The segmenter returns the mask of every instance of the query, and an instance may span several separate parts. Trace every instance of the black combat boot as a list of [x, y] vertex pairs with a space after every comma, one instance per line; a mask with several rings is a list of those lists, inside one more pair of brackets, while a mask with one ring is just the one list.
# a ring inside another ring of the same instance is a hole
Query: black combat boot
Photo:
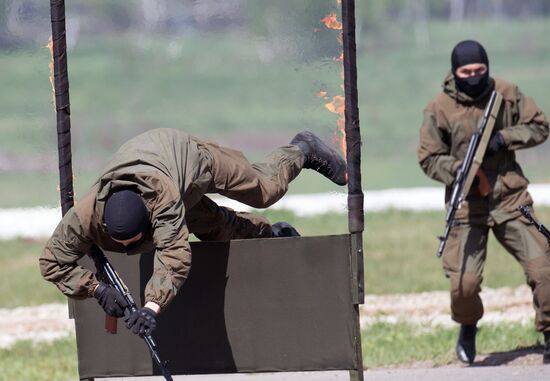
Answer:
[[305, 156], [304, 168], [312, 169], [320, 173], [338, 185], [344, 185], [347, 183], [346, 174], [346, 164], [344, 160], [337, 151], [325, 144], [322, 140], [312, 133], [308, 131], [303, 131], [296, 135], [289, 144], [298, 146]]
[[543, 333], [544, 335], [544, 340], [545, 342], [543, 356], [543, 364], [550, 364], [550, 331], [547, 331]]
[[289, 237], [300, 236], [300, 235], [296, 229], [288, 223], [286, 222], [278, 222], [272, 225], [272, 236], [275, 237]]
[[477, 329], [476, 325], [465, 325], [461, 325], [459, 335], [456, 346], [456, 353], [459, 360], [465, 363], [472, 364], [474, 361], [476, 354], [476, 345], [475, 341], [476, 337]]

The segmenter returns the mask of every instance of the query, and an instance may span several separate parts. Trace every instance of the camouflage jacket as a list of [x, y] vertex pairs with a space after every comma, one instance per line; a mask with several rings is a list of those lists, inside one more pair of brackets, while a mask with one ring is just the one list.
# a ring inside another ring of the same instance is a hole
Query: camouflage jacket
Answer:
[[[545, 141], [549, 133], [548, 121], [542, 111], [538, 108], [533, 99], [522, 94], [518, 87], [506, 81], [493, 78], [495, 89], [503, 95], [503, 107], [494, 128], [502, 134], [506, 147], [490, 157], [486, 155], [481, 166], [489, 180], [493, 191], [486, 197], [482, 197], [473, 187], [456, 216], [458, 220], [482, 223], [500, 223], [520, 215], [517, 208], [520, 204], [532, 205], [532, 200], [527, 190], [528, 182], [516, 160], [515, 150], [535, 146]], [[447, 185], [445, 202], [449, 202], [450, 192], [456, 170], [465, 156], [471, 136], [479, 124], [489, 97], [475, 103], [467, 95], [456, 90], [453, 76], [449, 73], [443, 83], [443, 92], [436, 96], [425, 108], [423, 125], [420, 130], [420, 138], [418, 150], [418, 160], [423, 171], [430, 177]]]
[[93, 243], [105, 250], [124, 253], [128, 251], [124, 246], [112, 240], [106, 232], [103, 220], [104, 203], [110, 191], [122, 187], [132, 187], [142, 195], [151, 220], [151, 227], [140, 245], [126, 254], [154, 252], [154, 272], [145, 289], [145, 301], [153, 301], [163, 308], [171, 301], [187, 277], [191, 263], [191, 255], [185, 218], [185, 211], [190, 208], [207, 192], [212, 180], [210, 157], [201, 147], [203, 143], [197, 139], [179, 131], [168, 129], [158, 129], [146, 132], [130, 140], [119, 149], [98, 180], [84, 197], [64, 216], [46, 245], [40, 259], [40, 269], [44, 278], [54, 283], [67, 296], [82, 298], [90, 296], [98, 283], [93, 273], [77, 264], [77, 260], [88, 253]]

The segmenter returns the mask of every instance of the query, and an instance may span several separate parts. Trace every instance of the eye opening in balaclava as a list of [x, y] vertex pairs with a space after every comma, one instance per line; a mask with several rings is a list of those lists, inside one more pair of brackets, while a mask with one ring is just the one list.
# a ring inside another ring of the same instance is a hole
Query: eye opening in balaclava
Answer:
[[[483, 46], [475, 40], [465, 40], [458, 43], [453, 49], [451, 56], [452, 71], [455, 81], [458, 90], [473, 98], [479, 97], [487, 88], [489, 84], [489, 62], [487, 54]], [[459, 67], [475, 63], [481, 63], [487, 65], [487, 71], [483, 74], [479, 74], [466, 78], [460, 78], [456, 75], [456, 71]]]
[[121, 241], [130, 239], [145, 231], [149, 224], [149, 219], [148, 212], [141, 196], [133, 190], [125, 189], [120, 190], [116, 190], [110, 193], [105, 204], [104, 211], [104, 221], [109, 235], [113, 238]]

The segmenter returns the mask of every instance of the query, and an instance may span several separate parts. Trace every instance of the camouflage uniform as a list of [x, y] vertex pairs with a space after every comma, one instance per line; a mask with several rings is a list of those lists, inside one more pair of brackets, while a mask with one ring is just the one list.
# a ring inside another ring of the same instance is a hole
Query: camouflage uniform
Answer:
[[[40, 259], [40, 269], [44, 278], [53, 282], [67, 296], [81, 298], [91, 296], [98, 282], [93, 273], [79, 266], [76, 261], [89, 252], [94, 243], [105, 250], [131, 254], [155, 251], [154, 272], [145, 289], [145, 301], [156, 302], [162, 309], [172, 300], [187, 277], [191, 263], [191, 253], [188, 238], [189, 232], [204, 240], [227, 240], [238, 238], [271, 237], [271, 226], [265, 218], [247, 213], [238, 213], [220, 206], [204, 195], [208, 193], [218, 193], [257, 208], [264, 208], [273, 204], [285, 194], [289, 183], [299, 174], [304, 162], [304, 155], [298, 147], [291, 145], [279, 148], [269, 155], [264, 162], [251, 164], [240, 152], [203, 141], [182, 132], [170, 129], [158, 129], [146, 132], [130, 140], [119, 149], [99, 179], [79, 202], [67, 212], [46, 245]], [[138, 247], [129, 250], [108, 235], [103, 221], [103, 210], [107, 197], [112, 190], [126, 187], [136, 189], [143, 197], [151, 222], [151, 227]]]
[[[536, 328], [541, 331], [550, 330], [550, 253], [545, 240], [517, 209], [519, 205], [532, 205], [532, 200], [527, 190], [528, 182], [515, 158], [515, 150], [531, 147], [544, 142], [548, 136], [548, 123], [543, 113], [531, 98], [523, 95], [516, 85], [497, 79], [489, 79], [503, 96], [503, 107], [494, 129], [501, 132], [506, 147], [493, 155], [485, 157], [481, 166], [488, 178], [493, 191], [486, 197], [482, 197], [474, 186], [455, 216], [459, 225], [452, 229], [443, 256], [443, 268], [451, 283], [451, 304], [452, 318], [458, 323], [468, 325], [475, 324], [483, 315], [483, 306], [480, 296], [483, 269], [486, 257], [486, 247], [489, 228], [493, 231], [498, 241], [513, 255], [523, 268], [529, 285], [533, 291], [536, 314]], [[424, 119], [420, 134], [418, 158], [423, 171], [430, 177], [446, 184], [445, 202], [448, 203], [456, 171], [464, 157], [471, 137], [482, 117], [488, 97], [475, 104], [465, 93], [457, 92], [453, 77], [450, 73], [443, 82], [443, 91], [430, 102], [424, 111]]]

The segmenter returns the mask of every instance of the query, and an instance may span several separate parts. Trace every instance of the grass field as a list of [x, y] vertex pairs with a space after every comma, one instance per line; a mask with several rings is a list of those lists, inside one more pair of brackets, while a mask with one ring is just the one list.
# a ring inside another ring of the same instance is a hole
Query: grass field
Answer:
[[[414, 212], [390, 211], [366, 214], [366, 229], [364, 235], [366, 287], [368, 294], [412, 293], [446, 289], [448, 285], [440, 267], [440, 261], [435, 256], [438, 242], [436, 236], [442, 233], [444, 217], [443, 212]], [[2, 249], [0, 253], [0, 288], [6, 291], [0, 294], [0, 307], [12, 307], [64, 301], [62, 297], [53, 286], [43, 281], [40, 276], [37, 261], [44, 244], [42, 241], [12, 240], [2, 242]], [[491, 235], [489, 243], [489, 252], [483, 285], [493, 288], [509, 286], [516, 287], [524, 283], [524, 277], [520, 268]], [[287, 221], [297, 228], [303, 236], [316, 235], [341, 234], [347, 232], [347, 215], [331, 214], [313, 217], [298, 217], [291, 213], [283, 211], [269, 211], [264, 213], [272, 222]], [[550, 208], [537, 208], [537, 217], [542, 221], [550, 221]]]
[[[437, 328], [429, 332], [418, 334], [418, 328], [404, 324], [376, 324], [363, 331], [362, 339], [364, 368], [376, 368], [410, 364], [420, 361], [428, 361], [436, 365], [444, 365], [454, 359], [454, 348], [456, 337], [456, 330]], [[28, 341], [18, 342], [15, 346], [8, 349], [0, 349], [0, 367], [3, 371], [0, 375], [0, 381], [47, 381], [54, 380], [65, 381], [78, 379], [76, 346], [75, 337], [69, 337], [47, 344], [34, 344]], [[478, 353], [488, 353], [503, 352], [523, 348], [529, 348], [541, 344], [541, 336], [530, 327], [509, 325], [487, 326], [480, 329], [478, 337]]]
[[[456, 359], [454, 351], [457, 335], [457, 329], [434, 328], [428, 332], [424, 331], [419, 333], [419, 328], [405, 324], [386, 324], [380, 323], [369, 327], [363, 331], [362, 342], [364, 366], [372, 368], [385, 367], [397, 364], [411, 364], [415, 362], [428, 361], [436, 365], [444, 365]], [[509, 324], [504, 324], [496, 326], [485, 326], [480, 328], [476, 342], [478, 354], [486, 354], [498, 352], [504, 352], [522, 348], [528, 348], [542, 344], [543, 337], [530, 326], [525, 326]]]
[[[440, 268], [440, 261], [434, 256], [437, 245], [436, 235], [442, 233], [443, 212], [411, 212], [389, 211], [366, 214], [366, 229], [364, 237], [365, 253], [366, 289], [368, 294], [407, 293], [447, 289], [447, 282]], [[380, 367], [426, 360], [433, 360], [435, 364], [444, 364], [452, 359], [456, 330], [441, 328], [419, 334], [414, 327], [404, 324], [390, 325], [378, 323], [363, 331], [363, 348], [365, 365], [369, 367]], [[37, 260], [44, 242], [13, 240], [1, 242], [0, 259], [0, 304], [2, 308], [58, 302], [63, 302], [64, 298], [54, 286], [42, 280], [39, 274]], [[10, 349], [0, 350], [0, 369], [9, 369], [0, 376], [0, 380], [54, 379], [59, 380], [76, 379], [76, 354], [74, 338], [67, 338], [51, 344], [34, 344], [23, 342]], [[498, 327], [488, 326], [480, 330], [479, 350], [481, 354], [537, 345], [541, 339], [531, 326], [503, 325]], [[517, 287], [525, 282], [521, 269], [491, 237], [484, 281], [486, 287]], [[344, 234], [347, 230], [347, 219], [345, 215], [333, 214], [308, 218], [298, 217], [288, 212], [271, 211], [264, 214], [272, 221], [289, 221], [304, 235]], [[538, 208], [537, 215], [541, 221], [550, 221], [550, 208]], [[30, 357], [21, 355], [26, 352], [32, 353]]]
[[[74, 162], [77, 191], [83, 193], [99, 173], [101, 167], [120, 144], [131, 136], [153, 127], [175, 127], [241, 149], [254, 161], [276, 145], [284, 144], [299, 130], [310, 129], [330, 140], [336, 125], [336, 116], [323, 107], [327, 101], [316, 94], [321, 90], [327, 90], [330, 96], [341, 94], [339, 67], [328, 55], [309, 60], [293, 57], [279, 57], [268, 62], [258, 59], [262, 41], [245, 38], [238, 34], [214, 34], [163, 40], [144, 35], [118, 35], [107, 40], [83, 35], [69, 54]], [[450, 50], [458, 40], [469, 37], [479, 39], [487, 47], [491, 60], [491, 73], [517, 83], [526, 94], [533, 96], [543, 110], [550, 112], [550, 94], [541, 83], [550, 80], [550, 47], [545, 38], [550, 32], [550, 20], [532, 19], [523, 21], [479, 22], [460, 25], [431, 22], [427, 28], [429, 40], [426, 45], [415, 43], [413, 26], [394, 24], [387, 30], [375, 30], [363, 36], [358, 51], [359, 101], [363, 142], [363, 182], [366, 189], [435, 185], [420, 170], [416, 162], [416, 148], [423, 107], [439, 90], [439, 84], [448, 69]], [[48, 67], [49, 51], [38, 46], [34, 49], [0, 52], [0, 64], [4, 74], [0, 79], [0, 87], [9, 90], [0, 93], [0, 153], [9, 160], [24, 160], [0, 175], [0, 188], [6, 189], [0, 201], [0, 207], [30, 206], [56, 203], [56, 146]], [[550, 181], [550, 176], [539, 163], [550, 160], [550, 150], [545, 145], [519, 154], [527, 175], [534, 182]], [[329, 183], [314, 176], [297, 179], [290, 191], [296, 193], [329, 191], [334, 189]]]
[[[69, 54], [75, 183], [77, 196], [84, 194], [114, 150], [130, 136], [154, 127], [176, 127], [243, 150], [253, 161], [274, 146], [287, 142], [297, 130], [310, 129], [330, 140], [337, 118], [326, 110], [318, 92], [326, 89], [331, 96], [341, 94], [339, 68], [329, 56], [312, 61], [291, 59], [258, 60], [261, 44], [234, 33], [167, 40], [141, 35], [120, 35], [106, 40], [84, 35]], [[490, 54], [492, 74], [516, 82], [525, 93], [534, 97], [541, 108], [550, 113], [550, 93], [543, 84], [550, 80], [550, 46], [546, 40], [550, 32], [550, 19], [469, 23], [450, 25], [432, 21], [428, 26], [428, 44], [415, 43], [413, 27], [394, 24], [364, 36], [358, 49], [359, 95], [363, 144], [363, 184], [366, 189], [436, 185], [420, 172], [415, 155], [423, 107], [439, 90], [439, 84], [448, 69], [451, 47], [463, 38], [479, 39]], [[56, 140], [48, 70], [49, 52], [38, 46], [26, 50], [0, 51], [0, 89], [0, 158], [7, 168], [0, 173], [0, 208], [21, 206], [54, 205], [58, 204]], [[443, 212], [420, 213], [392, 211], [366, 214], [365, 249], [366, 291], [371, 294], [406, 293], [446, 289], [448, 285], [435, 254], [438, 236], [443, 230]], [[374, 367], [433, 359], [440, 365], [451, 360], [456, 331], [443, 329], [416, 335], [412, 326], [375, 324], [363, 332], [364, 365]], [[0, 308], [64, 301], [63, 295], [40, 278], [37, 261], [44, 241], [0, 241]], [[0, 350], [0, 380], [76, 380], [76, 346], [73, 337], [47, 344], [20, 343], [9, 349]], [[480, 332], [480, 352], [504, 351], [536, 344], [540, 339], [530, 327], [513, 326], [487, 327]], [[514, 287], [524, 283], [522, 270], [491, 238], [484, 287]], [[338, 234], [347, 232], [347, 216], [335, 214], [303, 219], [286, 212], [265, 212], [272, 221], [287, 220], [304, 235]], [[533, 182], [550, 182], [545, 164], [550, 158], [548, 144], [519, 154], [526, 173]], [[316, 174], [305, 173], [291, 185], [290, 193], [323, 192], [337, 189]], [[550, 208], [536, 210], [541, 221], [550, 221]]]
[[0, 381], [73, 381], [78, 379], [76, 346], [75, 337], [73, 336], [61, 340], [57, 340], [51, 343], [34, 344], [29, 341], [22, 341], [17, 343], [12, 347], [8, 349], [0, 349], [0, 377]]

